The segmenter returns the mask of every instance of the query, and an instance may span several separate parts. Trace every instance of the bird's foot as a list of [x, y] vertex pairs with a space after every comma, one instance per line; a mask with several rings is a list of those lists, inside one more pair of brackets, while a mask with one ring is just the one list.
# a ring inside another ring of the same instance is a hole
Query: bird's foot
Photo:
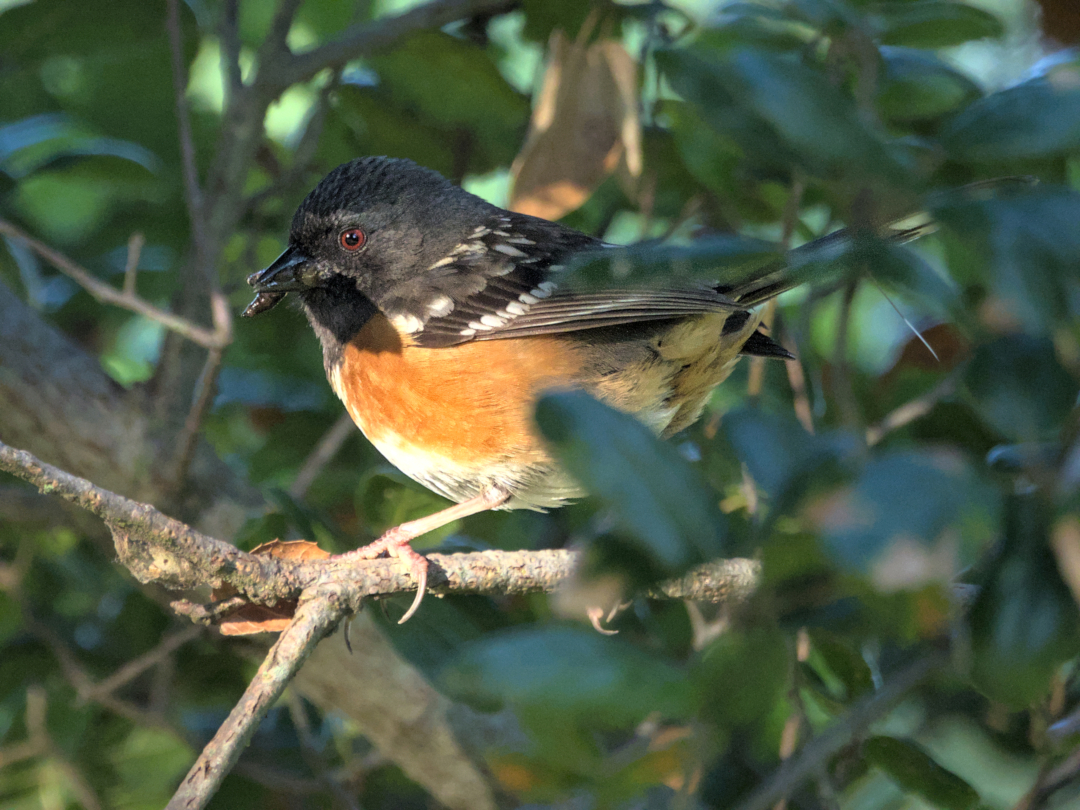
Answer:
[[335, 559], [347, 562], [353, 561], [374, 559], [385, 553], [391, 557], [396, 557], [408, 566], [410, 574], [419, 585], [414, 601], [398, 623], [402, 624], [411, 618], [417, 611], [426, 592], [429, 566], [427, 559], [412, 548], [410, 543], [417, 536], [408, 530], [407, 523], [387, 531], [378, 539], [367, 545], [346, 553], [336, 555]]

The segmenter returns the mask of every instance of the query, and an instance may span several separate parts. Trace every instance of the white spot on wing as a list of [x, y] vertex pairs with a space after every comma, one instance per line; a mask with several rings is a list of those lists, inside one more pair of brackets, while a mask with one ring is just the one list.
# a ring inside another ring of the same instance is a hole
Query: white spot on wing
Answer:
[[519, 301], [527, 305], [538, 304], [539, 298], [535, 296], [528, 293], [523, 293], [518, 296]]
[[439, 260], [432, 265], [429, 269], [433, 270], [453, 263], [454, 260], [452, 256], [448, 256]]
[[476, 333], [476, 329], [468, 328], [459, 331], [462, 336], [474, 336]]
[[413, 314], [407, 313], [400, 313], [391, 316], [389, 319], [392, 325], [400, 331], [409, 334], [413, 334], [422, 331], [424, 324], [422, 320]]
[[506, 241], [510, 244], [525, 245], [533, 245], [536, 243], [534, 241], [524, 237], [517, 236], [509, 239]]
[[480, 318], [480, 323], [492, 328], [498, 328], [506, 325], [506, 320], [498, 315], [486, 314]]
[[527, 311], [526, 306], [516, 301], [512, 301], [506, 305], [505, 311], [512, 316], [524, 315]]
[[438, 295], [427, 304], [427, 309], [430, 314], [435, 317], [440, 317], [448, 315], [454, 309], [454, 304], [451, 298], [445, 295]]
[[492, 327], [481, 322], [473, 321], [468, 324], [469, 329], [475, 331], [491, 331]]
[[494, 245], [493, 249], [496, 251], [512, 257], [518, 257], [525, 258], [528, 254], [508, 244], [499, 243]]

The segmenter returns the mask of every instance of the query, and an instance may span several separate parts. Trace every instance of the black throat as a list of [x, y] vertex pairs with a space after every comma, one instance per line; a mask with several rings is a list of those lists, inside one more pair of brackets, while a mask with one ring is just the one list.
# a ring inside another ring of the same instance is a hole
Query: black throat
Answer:
[[323, 348], [324, 366], [328, 375], [340, 362], [345, 347], [378, 311], [377, 307], [363, 294], [356, 289], [354, 282], [343, 277], [337, 277], [328, 286], [311, 289], [300, 294], [300, 298], [309, 321]]

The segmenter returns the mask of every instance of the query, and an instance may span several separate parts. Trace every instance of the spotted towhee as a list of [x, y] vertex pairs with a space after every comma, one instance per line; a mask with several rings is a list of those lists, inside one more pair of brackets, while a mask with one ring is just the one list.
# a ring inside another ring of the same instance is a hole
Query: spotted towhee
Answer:
[[552, 222], [503, 210], [451, 184], [438, 174], [406, 160], [370, 157], [353, 160], [330, 172], [306, 198], [293, 217], [288, 248], [271, 266], [247, 278], [258, 294], [244, 315], [270, 310], [289, 292], [296, 293], [322, 345], [327, 379], [360, 429], [386, 458], [410, 477], [455, 502], [454, 506], [390, 530], [376, 542], [343, 556], [367, 559], [387, 551], [408, 563], [420, 586], [407, 618], [414, 612], [425, 589], [427, 561], [410, 547], [410, 540], [458, 518], [490, 509], [543, 509], [563, 505], [583, 492], [554, 462], [532, 423], [536, 397], [546, 389], [579, 388], [641, 420], [663, 437], [670, 436], [697, 420], [713, 388], [726, 378], [741, 354], [791, 358], [789, 353], [759, 330], [760, 315], [751, 308], [792, 286], [795, 277], [774, 266], [734, 284], [584, 291], [565, 288], [559, 278], [565, 262], [575, 253], [608, 247], [597, 239]]

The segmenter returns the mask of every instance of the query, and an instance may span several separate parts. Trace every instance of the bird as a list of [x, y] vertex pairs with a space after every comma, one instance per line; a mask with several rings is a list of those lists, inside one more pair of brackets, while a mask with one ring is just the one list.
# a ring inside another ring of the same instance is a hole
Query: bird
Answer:
[[243, 315], [260, 315], [294, 293], [321, 345], [327, 380], [358, 427], [387, 460], [411, 478], [455, 503], [450, 507], [391, 529], [374, 542], [337, 558], [355, 561], [388, 554], [407, 564], [419, 589], [402, 622], [414, 615], [426, 590], [428, 563], [410, 541], [452, 521], [487, 510], [545, 510], [566, 504], [585, 493], [550, 454], [533, 422], [533, 406], [545, 391], [581, 390], [638, 419], [667, 439], [698, 420], [710, 395], [744, 355], [792, 360], [793, 356], [762, 329], [760, 304], [798, 283], [798, 275], [772, 264], [729, 284], [681, 282], [653, 288], [617, 287], [582, 290], [565, 281], [565, 267], [579, 255], [610, 250], [606, 242], [558, 223], [499, 208], [410, 160], [385, 157], [360, 157], [331, 170], [303, 200], [292, 219], [287, 249], [271, 264], [246, 279], [257, 295]]

